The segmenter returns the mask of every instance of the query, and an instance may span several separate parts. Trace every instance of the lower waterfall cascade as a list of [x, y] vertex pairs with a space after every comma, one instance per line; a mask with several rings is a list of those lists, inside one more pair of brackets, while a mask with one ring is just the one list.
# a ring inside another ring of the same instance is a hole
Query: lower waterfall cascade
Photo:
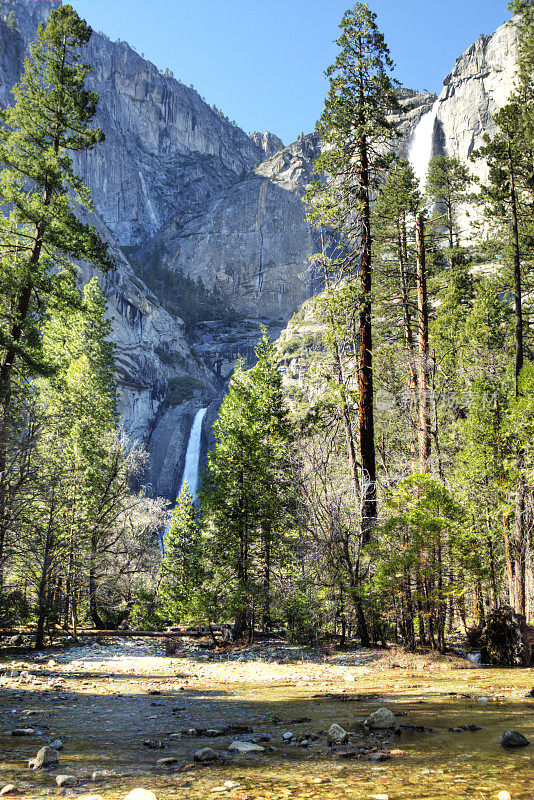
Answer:
[[207, 408], [203, 408], [198, 410], [194, 418], [190, 433], [186, 452], [185, 463], [180, 490], [186, 480], [194, 501], [196, 497], [198, 489], [202, 425]]

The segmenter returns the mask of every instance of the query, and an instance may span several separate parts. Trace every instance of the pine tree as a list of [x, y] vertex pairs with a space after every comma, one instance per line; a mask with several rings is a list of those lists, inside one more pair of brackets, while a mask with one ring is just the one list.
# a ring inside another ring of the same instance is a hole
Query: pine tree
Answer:
[[82, 551], [86, 553], [90, 608], [95, 626], [103, 627], [97, 607], [98, 561], [109, 537], [108, 527], [118, 509], [117, 485], [124, 481], [123, 469], [124, 455], [116, 438], [117, 414], [114, 372], [113, 346], [109, 339], [111, 324], [105, 316], [106, 302], [95, 276], [85, 288], [82, 307], [75, 310], [60, 309], [44, 328], [43, 345], [45, 354], [54, 366], [54, 374], [50, 379], [41, 381], [40, 388], [50, 417], [58, 420], [62, 434], [62, 449], [59, 455], [67, 464], [66, 488], [70, 493], [70, 508], [65, 533], [68, 540], [69, 562], [67, 584], [72, 585], [75, 556]]
[[171, 515], [170, 527], [164, 538], [164, 554], [160, 566], [160, 581], [158, 593], [162, 601], [162, 613], [171, 624], [175, 624], [190, 616], [194, 616], [200, 605], [199, 598], [203, 574], [202, 559], [203, 543], [200, 530], [196, 520], [196, 511], [192, 495], [186, 482], [184, 482]]
[[11, 375], [18, 357], [38, 371], [44, 368], [40, 344], [39, 322], [51, 308], [76, 302], [74, 259], [84, 259], [103, 270], [112, 267], [105, 245], [93, 228], [79, 220], [75, 211], [77, 203], [90, 206], [89, 194], [82, 181], [74, 172], [69, 153], [90, 149], [104, 140], [102, 131], [88, 126], [96, 111], [97, 95], [85, 88], [85, 79], [91, 68], [81, 61], [81, 52], [93, 32], [69, 5], [53, 10], [46, 25], [40, 24], [20, 82], [13, 89], [15, 104], [0, 112], [0, 256], [2, 268], [0, 287], [2, 318], [0, 329], [0, 399], [3, 415], [7, 409]]
[[460, 233], [457, 216], [460, 206], [467, 200], [469, 188], [473, 181], [467, 165], [458, 158], [439, 155], [432, 157], [429, 166], [425, 186], [425, 190], [429, 201], [441, 214], [436, 221], [444, 225], [449, 249], [448, 255], [453, 266], [457, 257], [456, 249], [460, 247]]
[[339, 251], [338, 265], [349, 282], [359, 282], [358, 302], [352, 310], [354, 321], [354, 345], [358, 360], [358, 425], [363, 495], [361, 514], [361, 534], [363, 543], [369, 540], [377, 512], [376, 465], [374, 436], [371, 301], [372, 279], [372, 241], [370, 225], [370, 194], [372, 185], [388, 160], [382, 154], [395, 137], [394, 124], [387, 115], [400, 107], [388, 73], [392, 67], [389, 51], [376, 24], [376, 16], [364, 3], [357, 3], [354, 8], [346, 12], [340, 24], [342, 33], [336, 42], [339, 52], [335, 61], [326, 71], [330, 86], [323, 113], [317, 127], [325, 145], [315, 165], [315, 172], [325, 175], [326, 181], [316, 181], [307, 192], [308, 218], [312, 224], [335, 229]]
[[214, 427], [216, 446], [209, 456], [208, 468], [200, 498], [205, 526], [212, 539], [212, 562], [217, 565], [220, 578], [230, 589], [230, 609], [235, 615], [235, 633], [238, 638], [253, 624], [253, 616], [257, 607], [263, 608], [264, 621], [269, 620], [271, 592], [270, 580], [272, 567], [280, 552], [281, 542], [292, 506], [289, 476], [288, 452], [290, 432], [273, 343], [265, 331], [256, 349], [257, 365], [247, 372], [241, 362], [234, 373]]

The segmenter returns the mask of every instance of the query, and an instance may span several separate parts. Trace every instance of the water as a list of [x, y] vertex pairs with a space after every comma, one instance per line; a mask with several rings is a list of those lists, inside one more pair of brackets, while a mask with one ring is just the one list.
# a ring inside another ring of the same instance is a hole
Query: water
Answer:
[[439, 100], [435, 100], [431, 110], [422, 116], [416, 127], [408, 156], [411, 165], [419, 182], [421, 191], [424, 191], [424, 185], [429, 163], [432, 156], [433, 134], [437, 113]]
[[[313, 800], [368, 800], [379, 795], [396, 800], [496, 800], [499, 791], [508, 790], [514, 800], [531, 800], [534, 774], [534, 746], [514, 751], [503, 750], [497, 740], [506, 729], [518, 729], [534, 742], [534, 701], [524, 697], [533, 682], [534, 670], [443, 670], [430, 666], [424, 670], [399, 669], [375, 670], [372, 664], [351, 669], [355, 679], [346, 695], [347, 685], [325, 674], [297, 683], [297, 678], [308, 671], [307, 663], [295, 664], [292, 680], [282, 666], [277, 683], [260, 676], [252, 683], [236, 682], [221, 663], [219, 683], [215, 673], [202, 674], [204, 661], [177, 659], [146, 663], [146, 671], [119, 660], [117, 666], [92, 664], [63, 673], [64, 692], [37, 691], [40, 687], [30, 685], [20, 688], [4, 688], [0, 695], [0, 712], [3, 782], [13, 781], [27, 800], [55, 791], [55, 775], [59, 772], [83, 777], [100, 768], [118, 773], [99, 783], [88, 781], [70, 794], [101, 794], [108, 800], [120, 800], [137, 785], [154, 791], [159, 800], [204, 800], [219, 796], [239, 800]], [[201, 767], [194, 764], [193, 753], [206, 745], [223, 754], [235, 736], [171, 739], [169, 733], [192, 727], [222, 727], [235, 723], [250, 726], [256, 735], [270, 736], [265, 752], [249, 757], [233, 757], [225, 764]], [[390, 761], [374, 763], [366, 750], [360, 758], [341, 758], [327, 744], [324, 732], [335, 721], [352, 733], [351, 744], [391, 752]], [[359, 724], [369, 713], [384, 705], [394, 712], [400, 724], [429, 727], [432, 731], [403, 731], [399, 737], [388, 733], [369, 736]], [[30, 772], [26, 760], [56, 734], [65, 740], [58, 771]], [[320, 737], [306, 749], [283, 743], [283, 732], [291, 730], [297, 737], [311, 730]], [[45, 734], [19, 738], [10, 736], [7, 730], [22, 724], [40, 728]], [[155, 762], [164, 756], [178, 759], [170, 769], [160, 768]], [[480, 730], [453, 732], [448, 729], [467, 724], [477, 725]], [[143, 742], [162, 741], [163, 749], [149, 749]], [[162, 693], [154, 698], [146, 690], [155, 685]], [[224, 791], [224, 781], [233, 781], [234, 787]], [[479, 703], [479, 696], [489, 697], [489, 703]], [[34, 716], [25, 717], [24, 709], [32, 709]]]
[[199, 475], [199, 466], [201, 443], [202, 424], [207, 408], [202, 408], [196, 414], [191, 429], [186, 453], [185, 464], [181, 488], [186, 480], [190, 491], [195, 500], [198, 491]]

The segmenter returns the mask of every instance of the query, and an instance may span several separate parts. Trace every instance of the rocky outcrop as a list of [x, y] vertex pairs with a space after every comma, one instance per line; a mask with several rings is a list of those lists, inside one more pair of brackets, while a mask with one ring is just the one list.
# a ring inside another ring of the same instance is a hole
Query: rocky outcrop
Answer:
[[250, 137], [259, 148], [263, 151], [264, 155], [268, 158], [270, 157], [279, 150], [284, 148], [284, 145], [281, 139], [271, 132], [260, 132], [254, 131]]
[[[435, 151], [467, 159], [473, 150], [482, 144], [484, 132], [491, 135], [494, 130], [493, 113], [504, 105], [514, 86], [517, 50], [517, 33], [513, 24], [504, 24], [489, 36], [482, 36], [458, 58], [454, 67], [444, 81], [444, 87], [438, 98], [437, 121], [434, 133], [435, 141]], [[485, 166], [480, 164], [473, 169], [485, 178]]]

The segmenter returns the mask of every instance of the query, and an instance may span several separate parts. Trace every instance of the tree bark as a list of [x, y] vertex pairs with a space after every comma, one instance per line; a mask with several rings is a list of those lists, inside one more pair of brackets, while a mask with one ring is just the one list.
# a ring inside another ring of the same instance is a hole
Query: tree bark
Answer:
[[419, 349], [419, 452], [420, 470], [422, 474], [427, 474], [430, 469], [431, 443], [430, 412], [429, 381], [429, 344], [428, 315], [424, 231], [424, 220], [422, 214], [418, 213], [416, 217], [417, 280], [418, 296], [418, 327]]
[[362, 544], [369, 543], [377, 514], [376, 464], [374, 433], [372, 337], [371, 303], [372, 275], [369, 188], [369, 170], [366, 137], [361, 137], [359, 144], [360, 170], [361, 236], [360, 253], [360, 275], [362, 298], [359, 316], [359, 366], [358, 373], [359, 395], [358, 413], [362, 480], [361, 534]]

